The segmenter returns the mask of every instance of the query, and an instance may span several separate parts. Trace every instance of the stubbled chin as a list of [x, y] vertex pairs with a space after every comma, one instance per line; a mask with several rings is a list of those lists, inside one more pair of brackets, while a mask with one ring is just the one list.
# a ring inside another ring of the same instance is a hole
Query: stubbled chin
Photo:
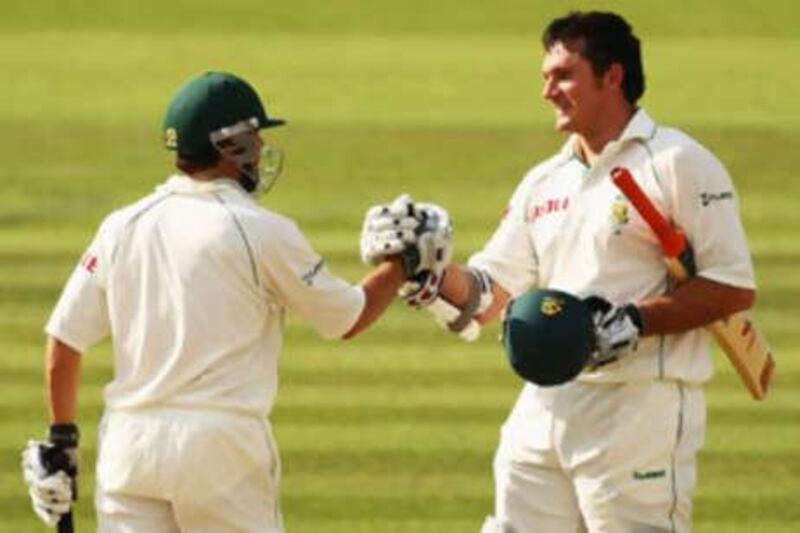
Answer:
[[555, 129], [558, 131], [571, 131], [571, 120], [568, 116], [560, 114], [556, 114], [555, 121]]

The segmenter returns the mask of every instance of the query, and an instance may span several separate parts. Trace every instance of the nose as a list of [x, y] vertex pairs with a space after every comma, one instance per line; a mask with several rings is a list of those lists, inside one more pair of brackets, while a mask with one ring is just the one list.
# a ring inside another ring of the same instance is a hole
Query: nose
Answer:
[[556, 85], [552, 79], [545, 79], [543, 84], [541, 96], [546, 100], [551, 101], [555, 98], [556, 91]]

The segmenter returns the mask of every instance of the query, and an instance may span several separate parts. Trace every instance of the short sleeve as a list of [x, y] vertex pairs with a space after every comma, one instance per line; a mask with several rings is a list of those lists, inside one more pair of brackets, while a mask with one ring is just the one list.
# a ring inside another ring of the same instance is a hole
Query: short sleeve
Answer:
[[365, 305], [365, 295], [361, 287], [352, 285], [329, 271], [323, 259], [315, 252], [310, 244], [293, 222], [287, 221], [281, 226], [278, 236], [269, 240], [261, 252], [262, 264], [267, 272], [271, 288], [281, 304], [312, 323], [313, 327], [323, 338], [330, 339], [340, 338], [351, 329], [359, 317]]
[[103, 226], [83, 255], [67, 282], [45, 328], [46, 332], [82, 353], [111, 333], [105, 290], [102, 279], [108, 266], [108, 256], [105, 252], [103, 240]]
[[676, 223], [686, 231], [694, 250], [698, 275], [722, 283], [744, 288], [755, 288], [753, 267], [745, 233], [740, 217], [738, 196], [725, 167], [709, 151], [698, 145], [688, 145], [678, 150], [672, 160], [674, 181], [671, 185], [674, 216]]
[[468, 262], [471, 266], [487, 271], [492, 279], [506, 290], [514, 298], [538, 283], [538, 272], [536, 255], [526, 221], [526, 213], [529, 193], [528, 180], [523, 180], [512, 196], [502, 221], [482, 250], [473, 255]]

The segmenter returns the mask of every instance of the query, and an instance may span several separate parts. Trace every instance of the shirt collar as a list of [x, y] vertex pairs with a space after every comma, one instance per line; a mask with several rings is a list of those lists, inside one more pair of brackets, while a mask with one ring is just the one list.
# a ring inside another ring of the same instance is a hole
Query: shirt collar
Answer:
[[243, 193], [244, 191], [235, 179], [224, 177], [206, 181], [202, 180], [195, 180], [188, 176], [180, 174], [171, 175], [164, 183], [158, 185], [155, 189], [159, 192], [185, 194], [222, 191], [223, 190], [236, 190]]
[[656, 124], [647, 113], [646, 110], [639, 108], [629, 121], [625, 128], [616, 141], [622, 143], [632, 140], [644, 140], [652, 138], [656, 129]]
[[[621, 145], [631, 141], [650, 139], [654, 135], [656, 128], [656, 124], [644, 109], [639, 108], [631, 118], [617, 139], [608, 143], [607, 147], [612, 144]], [[567, 159], [574, 157], [580, 159], [576, 136], [574, 134], [569, 137], [560, 150], [561, 155]]]

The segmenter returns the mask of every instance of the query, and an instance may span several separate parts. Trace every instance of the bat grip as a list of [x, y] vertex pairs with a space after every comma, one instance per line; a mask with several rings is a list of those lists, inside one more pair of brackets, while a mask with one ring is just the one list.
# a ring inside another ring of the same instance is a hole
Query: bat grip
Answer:
[[71, 510], [67, 514], [62, 515], [58, 523], [57, 528], [58, 533], [74, 533], [73, 514]]

